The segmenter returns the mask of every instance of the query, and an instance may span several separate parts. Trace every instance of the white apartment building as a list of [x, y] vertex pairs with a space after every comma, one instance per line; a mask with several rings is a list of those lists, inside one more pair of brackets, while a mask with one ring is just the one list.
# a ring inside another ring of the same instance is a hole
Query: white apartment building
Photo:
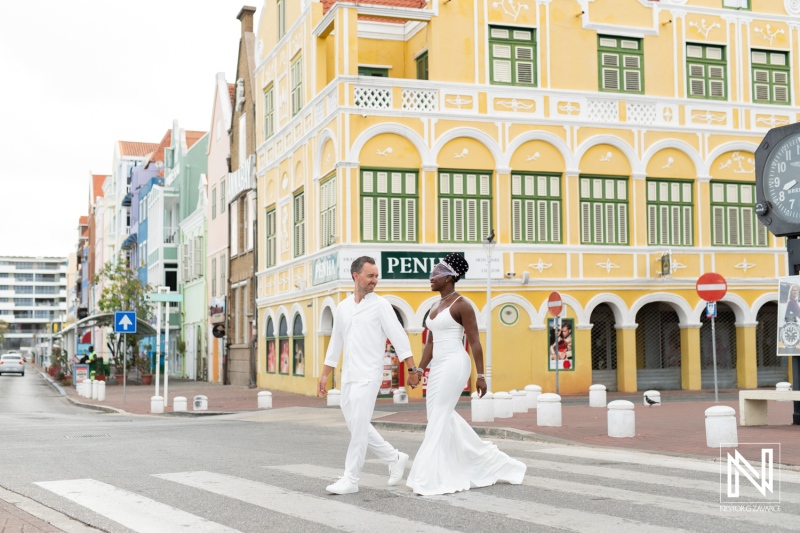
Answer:
[[52, 324], [59, 324], [58, 329], [66, 319], [67, 303], [67, 257], [40, 257], [0, 256], [0, 319], [8, 323], [8, 329], [0, 346], [0, 353], [8, 350], [33, 351], [35, 336], [49, 338], [53, 331]]

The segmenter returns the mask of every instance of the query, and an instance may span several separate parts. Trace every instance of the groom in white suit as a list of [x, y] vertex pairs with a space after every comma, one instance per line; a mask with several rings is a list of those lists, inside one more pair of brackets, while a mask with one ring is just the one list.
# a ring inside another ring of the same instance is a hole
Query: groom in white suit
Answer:
[[343, 347], [346, 353], [342, 371], [341, 386], [341, 408], [351, 434], [351, 438], [346, 457], [344, 476], [325, 489], [334, 494], [346, 494], [358, 492], [358, 482], [368, 449], [389, 464], [389, 485], [395, 485], [401, 481], [409, 456], [392, 447], [372, 426], [371, 419], [382, 380], [386, 338], [388, 338], [408, 370], [408, 384], [413, 387], [418, 386], [419, 379], [407, 336], [396, 316], [391, 304], [373, 292], [378, 281], [378, 269], [373, 258], [362, 255], [351, 264], [351, 272], [355, 286], [354, 293], [341, 302], [336, 309], [331, 337], [318, 386], [320, 396], [326, 396], [329, 374], [337, 366]]

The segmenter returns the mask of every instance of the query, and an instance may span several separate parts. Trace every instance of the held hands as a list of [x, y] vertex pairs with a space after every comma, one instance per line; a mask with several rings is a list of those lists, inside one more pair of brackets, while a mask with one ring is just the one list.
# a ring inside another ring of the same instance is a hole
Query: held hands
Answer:
[[476, 379], [476, 387], [479, 397], [480, 398], [481, 398], [485, 395], [487, 391], [487, 387], [486, 383], [485, 378], [480, 377]]
[[408, 377], [408, 384], [410, 385], [412, 389], [415, 389], [418, 385], [419, 387], [420, 380], [420, 376], [421, 372], [409, 372]]

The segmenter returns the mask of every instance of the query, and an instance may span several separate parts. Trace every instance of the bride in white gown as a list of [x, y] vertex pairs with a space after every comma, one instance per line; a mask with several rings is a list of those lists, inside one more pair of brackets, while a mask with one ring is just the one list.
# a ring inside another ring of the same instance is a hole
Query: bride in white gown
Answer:
[[468, 271], [468, 264], [459, 254], [451, 254], [436, 266], [430, 276], [432, 290], [439, 291], [442, 297], [439, 303], [432, 308], [425, 322], [429, 332], [420, 367], [430, 367], [427, 385], [426, 405], [428, 422], [423, 442], [416, 456], [406, 484], [416, 493], [422, 495], [440, 495], [491, 485], [499, 481], [520, 485], [526, 472], [526, 465], [508, 456], [490, 442], [482, 440], [462, 417], [456, 413], [455, 407], [471, 372], [471, 361], [461, 341], [465, 332], [472, 350], [478, 374], [476, 388], [481, 396], [487, 392], [483, 371], [483, 355], [474, 311], [470, 303], [455, 292], [455, 282]]

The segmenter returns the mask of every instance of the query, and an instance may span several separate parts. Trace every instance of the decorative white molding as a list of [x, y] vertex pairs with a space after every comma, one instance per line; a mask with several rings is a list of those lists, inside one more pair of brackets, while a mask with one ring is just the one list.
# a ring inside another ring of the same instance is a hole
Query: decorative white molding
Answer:
[[467, 158], [465, 157], [469, 154], [469, 150], [466, 148], [464, 148], [460, 153], [456, 153], [452, 156], [457, 159], [462, 158]]
[[534, 270], [536, 270], [541, 274], [546, 269], [548, 269], [552, 267], [552, 263], [544, 263], [542, 259], [540, 257], [537, 262], [538, 263], [530, 264], [529, 263], [528, 267]]
[[784, 0], [784, 8], [787, 14], [792, 15], [796, 15], [794, 16], [800, 15], [800, 0]]
[[674, 158], [672, 157], [667, 157], [667, 159], [666, 164], [661, 167], [663, 169], [667, 169], [671, 167], [671, 166], [674, 162]]
[[[723, 163], [721, 163], [719, 169], [733, 168], [732, 169], [734, 173], [743, 174], [752, 174], [755, 170], [753, 157], [746, 157], [738, 152], [733, 152], [732, 158]], [[753, 168], [745, 168], [742, 161], [746, 161]], [[733, 167], [734, 161], [737, 166]]]
[[613, 263], [610, 259], [611, 258], [607, 258], [606, 262], [602, 263], [596, 263], [597, 266], [605, 270], [609, 275], [611, 271], [611, 270], [621, 268], [620, 266]]
[[515, 22], [523, 10], [530, 10], [529, 6], [523, 3], [527, 0], [517, 0], [516, 6], [514, 0], [500, 0], [492, 2], [492, 7], [496, 9], [496, 8], [500, 7], [506, 15], [511, 16]]
[[609, 150], [606, 154], [601, 156], [599, 160], [601, 162], [610, 162], [613, 156], [613, 153], [610, 151]]
[[462, 98], [462, 95], [455, 95], [455, 99], [451, 98], [446, 98], [445, 101], [450, 104], [455, 105], [459, 111], [462, 107], [462, 105], [470, 105], [472, 108], [473, 98], [469, 96]]
[[535, 161], [539, 159], [540, 158], [540, 154], [538, 151], [533, 154], [529, 156], [526, 157], [526, 161]]
[[754, 32], [761, 34], [764, 39], [768, 41], [771, 46], [772, 42], [777, 35], [784, 34], [784, 29], [779, 29], [772, 33], [770, 24], [766, 24], [765, 30], [763, 30], [757, 26], [754, 28]]
[[689, 21], [689, 26], [695, 28], [699, 34], [703, 36], [704, 39], [707, 39], [709, 32], [715, 28], [719, 28], [722, 26], [716, 22], [707, 27], [705, 19], [701, 19], [700, 25], [699, 25], [693, 21]]
[[767, 128], [774, 128], [774, 127], [787, 125], [791, 122], [788, 117], [782, 117], [778, 118], [773, 114], [768, 117], [762, 117], [756, 118], [756, 124], [763, 124]]
[[498, 102], [497, 105], [505, 107], [510, 109], [515, 112], [521, 110], [526, 110], [531, 109], [535, 106], [532, 104], [525, 104], [519, 101], [515, 98], [512, 98], [511, 102], [507, 102], [503, 101]]
[[744, 258], [743, 261], [738, 264], [734, 266], [734, 268], [741, 269], [742, 269], [744, 274], [746, 274], [747, 270], [753, 268], [758, 265], [750, 263], [749, 264], [746, 258]]
[[393, 150], [391, 146], [390, 146], [382, 150], [376, 150], [376, 155], [387, 157], [388, 155], [392, 153]]

